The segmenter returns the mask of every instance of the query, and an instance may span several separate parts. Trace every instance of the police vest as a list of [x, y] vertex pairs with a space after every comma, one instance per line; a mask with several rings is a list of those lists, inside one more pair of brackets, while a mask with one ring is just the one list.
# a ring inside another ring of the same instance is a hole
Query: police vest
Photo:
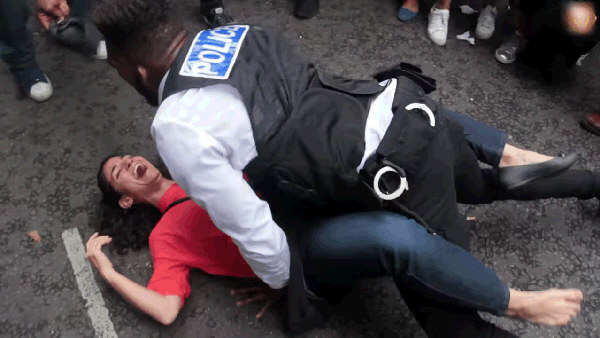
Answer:
[[[379, 74], [370, 80], [352, 80], [334, 76], [318, 70], [301, 56], [277, 34], [254, 26], [232, 25], [201, 32], [188, 39], [173, 63], [164, 86], [163, 99], [182, 90], [226, 83], [238, 90], [247, 110], [258, 155], [244, 169], [252, 185], [271, 206], [274, 220], [286, 231], [292, 252], [291, 278], [288, 288], [288, 327], [305, 328], [323, 319], [305, 295], [301, 260], [292, 239], [306, 216], [331, 212], [354, 211], [379, 208], [397, 210], [415, 218], [432, 232], [437, 232], [459, 245], [469, 246], [464, 232], [459, 224], [453, 188], [454, 178], [449, 175], [440, 175], [439, 159], [451, 164], [451, 154], [445, 147], [451, 140], [462, 137], [462, 128], [443, 115], [443, 108], [425, 95], [435, 88], [435, 81], [420, 74], [420, 69], [404, 64]], [[356, 170], [365, 151], [364, 140], [369, 100], [385, 89], [378, 82], [395, 77], [398, 81], [392, 109], [395, 116], [376, 152], [405, 168], [407, 177], [424, 184], [415, 184], [410, 192], [417, 198], [404, 203], [400, 197], [396, 206], [382, 204], [375, 199], [364, 179]], [[429, 106], [431, 118], [407, 111], [413, 104]], [[433, 198], [436, 194], [450, 194], [443, 206]], [[436, 122], [436, 128], [429, 128], [430, 118]], [[439, 185], [433, 178], [437, 177], [447, 186]], [[426, 223], [433, 223], [433, 229]]]
[[258, 156], [243, 169], [256, 188], [268, 199], [271, 190], [316, 206], [342, 202], [359, 180], [356, 170], [364, 153], [364, 135], [367, 116], [368, 99], [385, 89], [375, 80], [349, 80], [316, 70], [313, 64], [307, 61], [279, 35], [257, 27], [242, 25], [233, 25], [200, 32], [188, 40], [177, 57], [165, 82], [163, 97], [191, 88], [199, 88], [216, 84], [229, 84], [238, 90], [248, 112]]

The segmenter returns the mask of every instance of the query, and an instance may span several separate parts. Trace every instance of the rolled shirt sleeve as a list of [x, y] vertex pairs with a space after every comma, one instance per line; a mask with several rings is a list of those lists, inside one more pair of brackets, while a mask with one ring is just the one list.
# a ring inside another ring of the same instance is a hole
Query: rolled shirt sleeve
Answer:
[[165, 296], [170, 295], [176, 295], [180, 297], [183, 305], [191, 293], [191, 289], [189, 281], [189, 276], [190, 268], [176, 261], [165, 259], [154, 259], [153, 261], [154, 271], [152, 277], [148, 283], [147, 288]]
[[232, 239], [255, 274], [271, 287], [277, 289], [286, 286], [289, 279], [290, 255], [285, 233], [273, 220], [267, 203], [259, 199], [244, 179], [241, 170], [256, 154], [250, 123], [245, 107], [236, 90], [228, 86], [218, 85], [199, 89], [193, 89], [172, 95], [161, 106], [153, 123], [151, 131], [158, 151], [173, 177], [192, 199], [207, 211], [215, 225]]

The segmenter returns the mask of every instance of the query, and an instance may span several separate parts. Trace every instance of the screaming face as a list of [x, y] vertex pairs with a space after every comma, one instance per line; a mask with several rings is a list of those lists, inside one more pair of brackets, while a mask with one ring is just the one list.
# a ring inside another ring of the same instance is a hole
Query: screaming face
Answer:
[[120, 157], [112, 157], [106, 162], [103, 168], [104, 175], [109, 184], [117, 191], [123, 195], [130, 197], [136, 202], [144, 202], [148, 196], [160, 189], [161, 183], [163, 177], [159, 170], [143, 157], [139, 156], [134, 157], [127, 155]]

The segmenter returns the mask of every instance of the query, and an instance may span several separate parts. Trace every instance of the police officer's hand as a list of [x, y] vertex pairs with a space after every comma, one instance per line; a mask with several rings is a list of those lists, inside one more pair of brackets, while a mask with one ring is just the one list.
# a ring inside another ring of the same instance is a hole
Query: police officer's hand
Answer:
[[286, 288], [278, 289], [273, 289], [266, 285], [262, 286], [234, 289], [229, 292], [233, 296], [243, 296], [243, 298], [235, 303], [239, 307], [258, 302], [265, 302], [261, 309], [256, 316], [257, 319], [261, 319], [262, 317], [271, 306], [281, 299], [284, 293]]
[[98, 233], [94, 233], [87, 242], [86, 247], [86, 257], [90, 262], [98, 271], [102, 277], [106, 279], [109, 273], [114, 271], [113, 265], [106, 255], [102, 252], [102, 247], [112, 241], [112, 238], [108, 236], [99, 236]]
[[48, 30], [51, 22], [54, 21], [60, 21], [68, 17], [69, 13], [69, 7], [66, 0], [37, 0], [36, 11], [37, 17], [39, 21], [46, 30]]

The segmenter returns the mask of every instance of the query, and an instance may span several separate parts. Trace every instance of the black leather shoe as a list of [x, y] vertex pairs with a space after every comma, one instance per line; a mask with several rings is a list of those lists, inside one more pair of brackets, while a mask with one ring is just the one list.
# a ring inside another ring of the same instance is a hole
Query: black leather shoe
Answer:
[[538, 163], [532, 164], [513, 166], [503, 167], [498, 169], [499, 179], [501, 185], [508, 189], [513, 189], [537, 179], [553, 176], [558, 174], [566, 170], [572, 166], [576, 160], [577, 156], [576, 154], [571, 154], [564, 157], [556, 157], [550, 160]]

